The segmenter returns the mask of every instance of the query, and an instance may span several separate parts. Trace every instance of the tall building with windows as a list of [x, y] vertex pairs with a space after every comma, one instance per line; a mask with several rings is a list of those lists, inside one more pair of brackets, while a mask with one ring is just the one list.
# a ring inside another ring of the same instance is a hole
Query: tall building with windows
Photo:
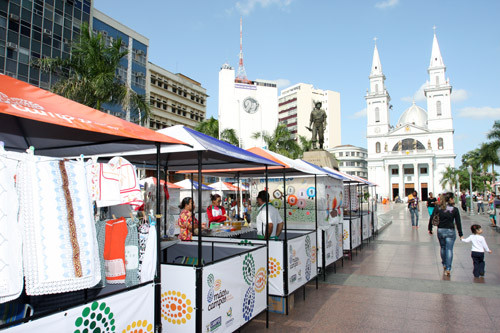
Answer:
[[202, 87], [200, 83], [182, 74], [175, 74], [150, 62], [148, 68], [150, 80], [150, 93], [151, 115], [149, 121], [149, 127], [154, 130], [180, 124], [188, 127], [193, 128], [205, 119], [206, 115], [206, 103], [208, 96], [205, 88]]
[[[100, 32], [105, 38], [108, 45], [117, 39], [121, 39], [122, 50], [128, 50], [128, 55], [121, 60], [117, 73], [118, 78], [128, 85], [134, 91], [140, 95], [149, 96], [149, 84], [145, 83], [149, 81], [147, 74], [149, 39], [140, 34], [96, 9], [93, 10], [92, 29], [96, 32]], [[133, 122], [138, 123], [140, 118], [144, 115], [138, 110], [130, 110], [130, 119], [127, 119], [127, 112], [118, 105], [105, 105], [104, 107], [109, 113]]]
[[44, 57], [55, 57], [70, 58], [70, 43], [79, 35], [82, 22], [90, 23], [92, 12], [92, 0], [0, 0], [0, 73], [2, 73], [48, 90], [51, 84], [55, 82], [55, 76], [45, 73], [30, 65], [32, 60]]
[[415, 190], [421, 199], [425, 201], [430, 191], [437, 195], [444, 190], [440, 183], [443, 173], [447, 166], [453, 167], [455, 158], [453, 136], [454, 131], [451, 107], [451, 98], [452, 88], [449, 81], [445, 76], [446, 68], [444, 64], [436, 35], [434, 33], [430, 63], [428, 69], [429, 79], [424, 90], [427, 101], [427, 111], [414, 102], [400, 117], [395, 126], [390, 125], [390, 97], [385, 85], [385, 79], [377, 47], [374, 50], [370, 78], [370, 87], [365, 97], [367, 106], [368, 179], [379, 185], [378, 193], [393, 200], [396, 196], [403, 197]]
[[327, 115], [327, 124], [324, 134], [324, 148], [334, 147], [341, 144], [341, 120], [340, 93], [334, 91], [315, 89], [311, 84], [300, 83], [283, 90], [278, 98], [278, 115], [279, 123], [285, 124], [291, 133], [297, 138], [303, 136], [309, 139], [311, 138], [311, 133], [307, 128], [310, 124], [310, 114], [316, 102], [320, 102]]
[[368, 178], [368, 172], [366, 159], [368, 155], [367, 153], [367, 149], [361, 147], [357, 147], [352, 145], [340, 145], [326, 150], [335, 156], [338, 163], [339, 170], [345, 173], [352, 175], [358, 176], [364, 178]]

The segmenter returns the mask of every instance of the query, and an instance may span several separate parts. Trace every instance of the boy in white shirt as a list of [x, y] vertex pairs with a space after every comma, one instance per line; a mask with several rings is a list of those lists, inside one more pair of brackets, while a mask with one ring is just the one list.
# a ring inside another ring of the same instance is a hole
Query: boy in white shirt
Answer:
[[482, 230], [481, 225], [475, 224], [471, 226], [471, 230], [473, 234], [468, 237], [464, 239], [462, 237], [462, 242], [472, 242], [472, 249], [471, 255], [473, 262], [473, 275], [477, 278], [485, 276], [485, 272], [484, 251], [491, 253], [493, 252], [489, 249], [484, 237], [480, 235], [484, 232]]

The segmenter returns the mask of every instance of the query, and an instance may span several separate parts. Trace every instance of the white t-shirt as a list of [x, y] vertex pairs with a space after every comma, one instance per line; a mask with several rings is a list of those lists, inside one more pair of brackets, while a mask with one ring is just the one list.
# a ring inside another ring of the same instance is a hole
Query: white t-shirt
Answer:
[[[273, 224], [272, 232], [270, 236], [272, 237], [276, 236], [276, 232], [278, 224], [284, 222], [280, 215], [277, 209], [272, 205], [268, 203], [269, 209], [269, 223]], [[266, 224], [266, 204], [264, 204], [258, 208], [258, 214], [256, 219], [257, 229], [258, 234], [265, 236]]]
[[484, 237], [480, 235], [476, 235], [474, 234], [464, 239], [461, 240], [464, 242], [472, 242], [472, 247], [471, 251], [478, 252], [483, 252], [487, 251], [488, 252], [490, 251], [488, 247]]

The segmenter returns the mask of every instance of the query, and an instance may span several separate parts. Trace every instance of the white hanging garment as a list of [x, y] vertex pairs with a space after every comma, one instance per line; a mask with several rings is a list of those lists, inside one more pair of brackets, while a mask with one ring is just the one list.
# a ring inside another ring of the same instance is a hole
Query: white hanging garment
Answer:
[[140, 275], [141, 275], [141, 283], [153, 280], [154, 276], [155, 276], [157, 255], [157, 248], [156, 225], [151, 225], [149, 229], [149, 234], [147, 239], [146, 248], [143, 258]]

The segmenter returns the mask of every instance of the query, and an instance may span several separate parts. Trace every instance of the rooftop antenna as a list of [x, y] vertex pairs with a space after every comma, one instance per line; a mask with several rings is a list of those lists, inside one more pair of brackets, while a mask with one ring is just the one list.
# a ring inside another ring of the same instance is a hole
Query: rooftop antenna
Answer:
[[242, 18], [240, 18], [240, 46], [239, 61], [239, 65], [238, 70], [235, 81], [238, 82], [246, 83], [250, 83], [250, 81], [247, 77], [246, 72], [243, 61], [242, 40]]

